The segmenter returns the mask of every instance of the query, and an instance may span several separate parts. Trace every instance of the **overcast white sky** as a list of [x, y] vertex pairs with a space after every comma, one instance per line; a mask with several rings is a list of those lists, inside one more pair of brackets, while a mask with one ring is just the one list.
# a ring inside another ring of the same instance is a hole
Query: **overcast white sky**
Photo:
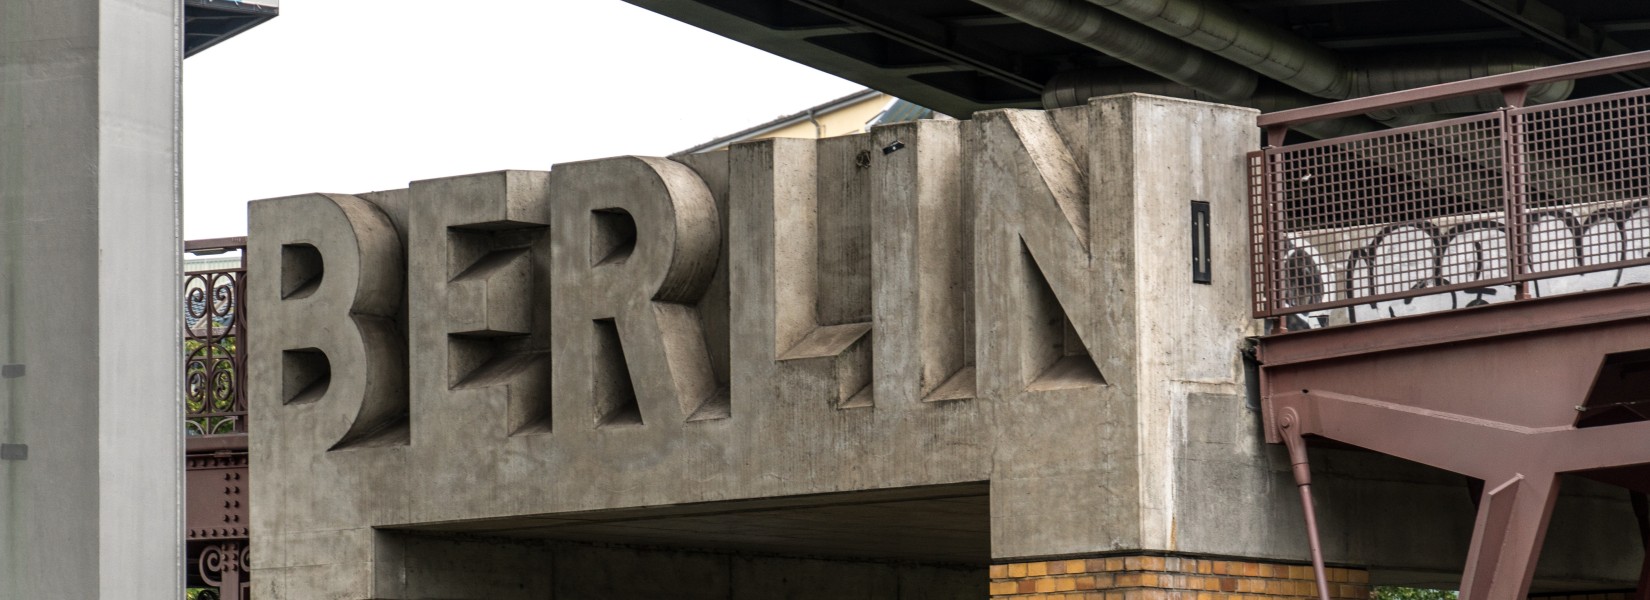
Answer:
[[434, 0], [283, 0], [280, 17], [184, 61], [184, 227], [187, 240], [244, 235], [246, 201], [309, 192], [354, 193], [404, 187], [413, 180], [503, 169], [547, 169], [556, 163], [626, 154], [662, 155], [858, 90], [862, 87], [616, 0], [493, 0], [481, 3]]

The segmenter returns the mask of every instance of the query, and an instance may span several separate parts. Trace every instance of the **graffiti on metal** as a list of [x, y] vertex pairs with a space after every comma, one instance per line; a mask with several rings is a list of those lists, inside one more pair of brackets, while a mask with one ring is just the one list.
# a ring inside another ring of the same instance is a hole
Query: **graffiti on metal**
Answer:
[[[1484, 305], [1513, 300], [1517, 284], [1509, 282], [1510, 259], [1505, 215], [1496, 213], [1415, 221], [1369, 228], [1311, 232], [1283, 237], [1285, 295], [1281, 300], [1286, 307], [1308, 307], [1347, 299], [1372, 298], [1370, 302], [1290, 313], [1289, 329], [1315, 328]], [[1639, 262], [1650, 258], [1650, 200], [1550, 209], [1526, 215], [1528, 254], [1525, 270], [1530, 297], [1543, 297], [1650, 282], [1650, 264], [1576, 273], [1570, 271], [1597, 265]], [[1429, 295], [1425, 289], [1453, 287]]]

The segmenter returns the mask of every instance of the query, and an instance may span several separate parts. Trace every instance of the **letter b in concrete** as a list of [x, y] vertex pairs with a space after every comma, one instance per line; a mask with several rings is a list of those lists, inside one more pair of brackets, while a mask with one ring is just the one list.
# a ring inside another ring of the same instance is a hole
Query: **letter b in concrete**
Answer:
[[262, 274], [248, 279], [249, 304], [262, 324], [248, 343], [252, 410], [276, 418], [305, 420], [314, 446], [331, 449], [366, 443], [405, 441], [407, 432], [406, 343], [394, 319], [401, 308], [405, 271], [399, 235], [385, 212], [362, 198], [345, 195], [315, 194], [255, 202], [249, 207], [249, 272]]

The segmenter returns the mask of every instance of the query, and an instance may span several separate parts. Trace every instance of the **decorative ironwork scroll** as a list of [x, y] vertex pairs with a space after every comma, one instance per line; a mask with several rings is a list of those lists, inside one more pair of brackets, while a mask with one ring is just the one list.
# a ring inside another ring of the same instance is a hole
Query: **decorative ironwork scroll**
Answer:
[[197, 563], [201, 580], [217, 590], [217, 599], [222, 600], [243, 600], [249, 597], [248, 590], [247, 572], [250, 568], [250, 546], [244, 543], [231, 542], [206, 546], [200, 552]]
[[[215, 268], [185, 273], [183, 282], [185, 407], [185, 428], [188, 436], [243, 434], [247, 431], [246, 401], [241, 375], [246, 360], [241, 342], [245, 329], [242, 309], [244, 264], [226, 268]], [[219, 254], [244, 249], [244, 239], [220, 241], [228, 243], [206, 246], [190, 243], [189, 252], [196, 254]]]

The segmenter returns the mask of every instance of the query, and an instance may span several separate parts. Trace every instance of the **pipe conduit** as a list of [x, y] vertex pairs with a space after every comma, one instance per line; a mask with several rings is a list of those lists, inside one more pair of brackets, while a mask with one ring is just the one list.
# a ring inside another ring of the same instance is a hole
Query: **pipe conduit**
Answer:
[[1083, 0], [973, 0], [978, 4], [1083, 45], [1225, 102], [1241, 102], [1253, 94], [1260, 80], [1255, 72], [1202, 50], [1189, 46], [1146, 26], [1089, 4]]
[[1217, 0], [1086, 0], [1091, 4], [1099, 6], [1177, 39], [1211, 52], [1306, 93], [1325, 98], [1344, 99], [1354, 95], [1354, 68], [1336, 54], [1293, 33]]
[[[1476, 53], [1406, 53], [1403, 57], [1358, 61], [1350, 60], [1296, 34], [1219, 0], [1086, 0], [1091, 3], [1184, 42], [1251, 69], [1267, 77], [1314, 96], [1338, 100], [1431, 85], [1555, 64], [1556, 60], [1537, 52], [1521, 49], [1481, 50]], [[1532, 87], [1529, 102], [1535, 104], [1567, 98], [1573, 87], [1573, 82]], [[1482, 112], [1499, 108], [1500, 98], [1493, 99], [1494, 104], [1486, 107], [1483, 100], [1433, 108], [1428, 112]]]
[[[1092, 97], [1129, 93], [1139, 93], [1210, 102], [1220, 102], [1258, 109], [1263, 112], [1272, 112], [1316, 104], [1315, 100], [1291, 89], [1282, 89], [1278, 83], [1264, 82], [1249, 98], [1239, 101], [1224, 100], [1190, 87], [1169, 81], [1128, 67], [1068, 71], [1055, 75], [1045, 87], [1041, 100], [1046, 110], [1084, 105]], [[1351, 135], [1380, 130], [1380, 126], [1368, 119], [1347, 118], [1311, 123], [1298, 128], [1305, 134], [1321, 139]], [[1381, 125], [1392, 127], [1410, 124], [1411, 118], [1394, 116], [1390, 122], [1384, 120]]]
[[[1359, 70], [1354, 81], [1353, 98], [1519, 71], [1556, 64], [1556, 60], [1538, 52], [1515, 48], [1480, 48], [1473, 51], [1453, 51], [1449, 53], [1423, 52], [1388, 53], [1368, 59], [1369, 66]], [[1450, 113], [1479, 113], [1492, 111], [1504, 106], [1504, 99], [1497, 93], [1441, 100], [1433, 103], [1393, 109], [1393, 114]], [[1531, 105], [1558, 101], [1568, 98], [1574, 88], [1574, 80], [1532, 86], [1526, 101]]]
[[[1096, 94], [1136, 91], [1249, 106], [1268, 111], [1318, 104], [1324, 99], [1345, 99], [1548, 65], [1556, 61], [1539, 53], [1520, 49], [1482, 50], [1476, 53], [1415, 53], [1377, 58], [1363, 65], [1216, 0], [972, 0], [979, 5], [1056, 34], [1168, 80], [1147, 79], [1126, 70], [1099, 70], [1057, 75], [1044, 93], [1045, 107], [1072, 106]], [[1434, 120], [1441, 114], [1488, 111], [1499, 107], [1500, 98], [1487, 96], [1449, 100], [1410, 109], [1379, 112], [1368, 116], [1390, 127]], [[1533, 104], [1566, 98], [1574, 87], [1571, 82], [1533, 87], [1528, 101]], [[1352, 119], [1309, 129], [1359, 132], [1375, 128], [1367, 119]], [[1114, 83], [1099, 80], [1108, 71], [1120, 78]], [[1316, 137], [1327, 137], [1318, 131], [1302, 130]]]

